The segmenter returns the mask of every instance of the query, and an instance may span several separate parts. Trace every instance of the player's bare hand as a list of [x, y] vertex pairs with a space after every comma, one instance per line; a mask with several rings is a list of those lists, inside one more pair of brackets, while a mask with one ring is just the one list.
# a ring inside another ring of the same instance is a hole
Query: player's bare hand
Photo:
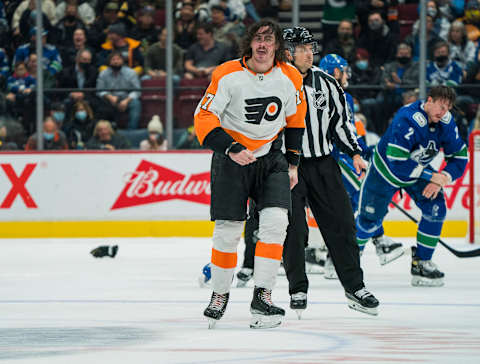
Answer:
[[426, 187], [425, 187], [422, 193], [423, 196], [429, 199], [435, 199], [440, 191], [441, 191], [441, 186], [435, 183], [430, 182]]
[[449, 181], [449, 179], [447, 175], [442, 173], [433, 173], [432, 175], [431, 182], [438, 184], [441, 187], [443, 187], [447, 185]]
[[292, 189], [297, 185], [298, 181], [298, 167], [293, 165], [289, 165], [288, 172], [290, 183], [290, 189]]
[[367, 169], [367, 164], [359, 154], [355, 154], [353, 158], [353, 165], [357, 173], [357, 174], [361, 174], [360, 177], [361, 180], [364, 176], [364, 172], [363, 171]]
[[234, 161], [240, 165], [243, 166], [247, 165], [256, 161], [256, 159], [251, 151], [245, 149], [237, 153], [229, 152], [229, 157]]

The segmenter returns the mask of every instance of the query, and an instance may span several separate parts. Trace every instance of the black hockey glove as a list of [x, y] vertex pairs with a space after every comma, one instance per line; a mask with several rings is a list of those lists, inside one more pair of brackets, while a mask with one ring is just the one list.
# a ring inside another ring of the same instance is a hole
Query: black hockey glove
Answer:
[[103, 245], [91, 250], [90, 254], [96, 258], [101, 258], [107, 256], [113, 258], [116, 256], [118, 249], [118, 245], [111, 246]]

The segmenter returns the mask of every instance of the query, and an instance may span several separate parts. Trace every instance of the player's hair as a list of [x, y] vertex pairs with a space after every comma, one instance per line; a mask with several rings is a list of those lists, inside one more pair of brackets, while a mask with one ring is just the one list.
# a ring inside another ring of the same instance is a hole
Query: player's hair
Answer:
[[431, 97], [434, 101], [439, 99], [446, 100], [452, 105], [454, 105], [456, 97], [456, 96], [455, 92], [453, 88], [446, 86], [441, 85], [437, 86], [432, 86], [428, 92], [427, 97]]
[[276, 44], [278, 45], [278, 49], [275, 52], [275, 57], [274, 62], [287, 62], [284, 42], [281, 29], [277, 22], [273, 20], [269, 19], [264, 19], [251, 25], [247, 30], [245, 35], [242, 40], [241, 47], [241, 58], [246, 57], [248, 58], [252, 56], [251, 42], [260, 28], [267, 26], [274, 33]]

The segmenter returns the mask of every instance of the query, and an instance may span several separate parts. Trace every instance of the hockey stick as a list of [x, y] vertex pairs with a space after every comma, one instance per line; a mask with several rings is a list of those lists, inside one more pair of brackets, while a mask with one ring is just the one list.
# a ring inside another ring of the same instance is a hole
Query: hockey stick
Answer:
[[[480, 248], [468, 251], [460, 251], [455, 249], [448, 245], [440, 239], [439, 238], [438, 242], [453, 254], [458, 257], [461, 258], [468, 258], [473, 257], [480, 256]], [[408, 212], [395, 202], [392, 199], [391, 203], [400, 211], [412, 221], [416, 224], [418, 224], [418, 220], [416, 219]]]

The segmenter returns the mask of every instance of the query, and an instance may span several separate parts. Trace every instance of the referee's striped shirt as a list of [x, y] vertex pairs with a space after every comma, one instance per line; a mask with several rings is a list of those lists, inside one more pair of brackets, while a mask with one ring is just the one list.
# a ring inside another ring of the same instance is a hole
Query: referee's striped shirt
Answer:
[[303, 157], [308, 158], [325, 156], [331, 154], [334, 143], [345, 153], [352, 157], [355, 154], [361, 154], [361, 149], [358, 145], [353, 125], [350, 121], [345, 96], [343, 90], [335, 79], [317, 67], [313, 66], [304, 79], [304, 87], [307, 103], [307, 112], [305, 121], [306, 127], [303, 139]]

